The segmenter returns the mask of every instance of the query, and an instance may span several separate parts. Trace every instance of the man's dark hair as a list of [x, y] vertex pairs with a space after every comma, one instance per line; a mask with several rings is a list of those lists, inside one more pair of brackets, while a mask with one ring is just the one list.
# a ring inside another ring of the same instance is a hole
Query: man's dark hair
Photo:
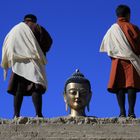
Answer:
[[36, 23], [37, 21], [37, 17], [35, 15], [31, 14], [28, 14], [24, 16], [24, 21], [31, 21]]
[[117, 17], [126, 17], [129, 13], [130, 15], [131, 10], [130, 9], [127, 5], [119, 5], [116, 9], [116, 13]]

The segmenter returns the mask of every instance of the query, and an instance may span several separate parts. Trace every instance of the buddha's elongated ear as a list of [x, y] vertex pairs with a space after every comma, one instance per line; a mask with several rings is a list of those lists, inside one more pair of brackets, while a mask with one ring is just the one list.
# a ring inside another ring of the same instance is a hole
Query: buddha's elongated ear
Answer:
[[88, 102], [87, 107], [88, 113], [90, 110], [90, 104], [89, 106], [92, 95], [92, 92], [90, 92], [88, 96], [90, 96], [88, 98]]
[[64, 100], [65, 104], [67, 101], [66, 96], [66, 92], [63, 92]]
[[87, 107], [88, 113], [90, 111], [90, 107], [88, 103]]
[[68, 111], [68, 105], [66, 95], [65, 91], [63, 94], [64, 98], [65, 106], [66, 111]]

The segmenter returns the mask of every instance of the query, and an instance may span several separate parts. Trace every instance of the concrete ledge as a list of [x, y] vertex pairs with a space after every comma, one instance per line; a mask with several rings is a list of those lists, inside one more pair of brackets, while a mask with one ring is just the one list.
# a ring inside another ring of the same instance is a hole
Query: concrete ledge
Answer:
[[13, 119], [9, 120], [11, 119], [2, 119], [1, 117], [0, 122], [0, 124], [45, 124], [43, 123], [48, 124], [79, 124], [77, 125], [86, 124], [90, 124], [92, 125], [97, 124], [95, 125], [100, 124], [122, 124], [131, 125], [129, 124], [134, 125], [132, 124], [136, 125], [136, 124], [140, 125], [140, 118], [133, 119], [131, 118], [104, 118], [88, 117], [66, 117], [50, 118], [36, 118], [22, 117], [18, 117], [20, 118]]
[[34, 118], [20, 117], [20, 118], [12, 120], [2, 119], [0, 119], [0, 140], [140, 140], [140, 118], [135, 119], [125, 118], [106, 118], [84, 117], [75, 117], [77, 118], [69, 117], [47, 118]]

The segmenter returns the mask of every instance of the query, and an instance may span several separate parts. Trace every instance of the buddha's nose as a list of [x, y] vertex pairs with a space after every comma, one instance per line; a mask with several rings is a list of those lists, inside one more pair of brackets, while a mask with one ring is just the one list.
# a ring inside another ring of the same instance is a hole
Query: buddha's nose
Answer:
[[78, 90], [76, 93], [76, 96], [74, 97], [79, 98], [80, 96], [80, 94]]

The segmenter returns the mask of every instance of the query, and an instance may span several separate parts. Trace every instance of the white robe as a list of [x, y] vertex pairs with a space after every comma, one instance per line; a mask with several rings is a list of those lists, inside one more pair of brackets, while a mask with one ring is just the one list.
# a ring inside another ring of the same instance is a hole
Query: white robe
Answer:
[[114, 57], [112, 58], [117, 58], [126, 60], [130, 60], [130, 61], [140, 76], [140, 57], [135, 54], [132, 50], [130, 45], [125, 35], [120, 27], [117, 23], [116, 23], [112, 25], [105, 35], [102, 41], [100, 48], [100, 52], [105, 52], [109, 55], [108, 56]]
[[26, 25], [23, 21], [12, 28], [5, 38], [3, 45], [2, 52], [2, 60], [1, 65], [5, 70], [11, 67], [12, 67], [12, 71], [18, 75], [23, 77], [26, 79], [35, 83], [43, 85], [47, 90], [47, 83], [45, 70], [45, 66], [47, 62], [45, 56], [42, 51], [33, 33], [29, 27], [30, 26]]

